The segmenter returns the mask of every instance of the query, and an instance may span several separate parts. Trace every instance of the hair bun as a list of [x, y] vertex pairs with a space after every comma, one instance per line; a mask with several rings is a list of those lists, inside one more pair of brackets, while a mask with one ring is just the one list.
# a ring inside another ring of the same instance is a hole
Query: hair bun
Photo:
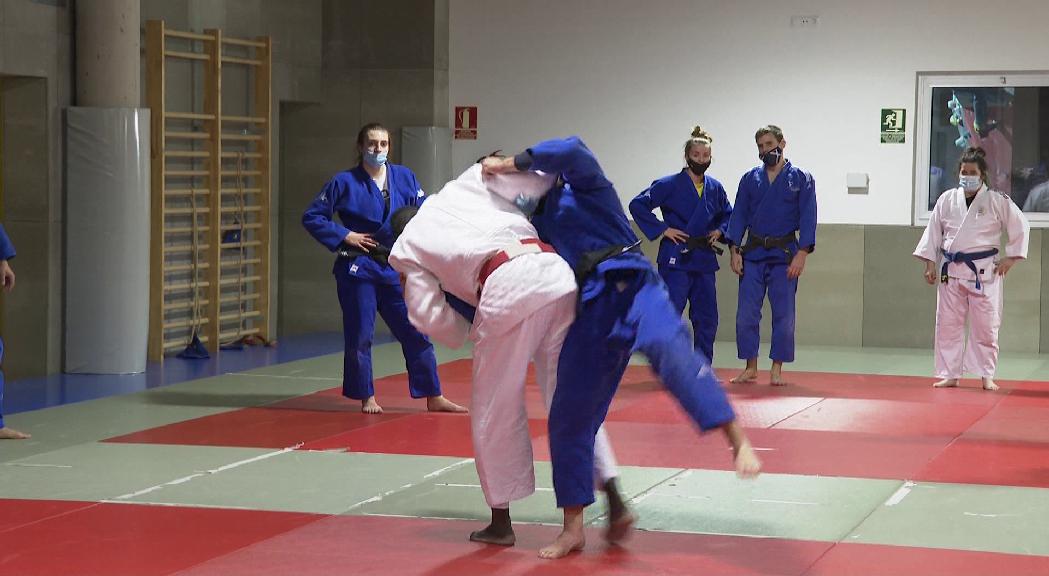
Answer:
[[712, 143], [713, 139], [711, 135], [700, 126], [696, 125], [693, 129], [691, 133], [691, 139], [697, 139], [704, 140], [709, 143]]
[[965, 152], [966, 155], [973, 155], [977, 156], [981, 158], [986, 158], [986, 151], [982, 147], [977, 146], [973, 147], [968, 147]]

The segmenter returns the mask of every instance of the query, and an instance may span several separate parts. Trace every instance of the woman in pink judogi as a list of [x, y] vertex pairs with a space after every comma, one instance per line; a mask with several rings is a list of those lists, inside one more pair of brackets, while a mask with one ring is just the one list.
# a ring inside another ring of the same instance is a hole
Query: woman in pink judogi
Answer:
[[[925, 262], [925, 278], [930, 285], [938, 282], [935, 340], [936, 387], [955, 387], [965, 372], [979, 374], [984, 390], [998, 390], [994, 380], [998, 354], [998, 333], [1001, 322], [1004, 277], [1017, 260], [1026, 258], [1030, 233], [1029, 224], [1021, 211], [1006, 194], [989, 189], [987, 185], [988, 168], [983, 148], [967, 148], [959, 163], [959, 187], [946, 191], [939, 197], [927, 227], [913, 254]], [[1003, 230], [1008, 237], [1004, 258], [998, 258]], [[969, 323], [967, 346], [966, 344], [966, 319]]]

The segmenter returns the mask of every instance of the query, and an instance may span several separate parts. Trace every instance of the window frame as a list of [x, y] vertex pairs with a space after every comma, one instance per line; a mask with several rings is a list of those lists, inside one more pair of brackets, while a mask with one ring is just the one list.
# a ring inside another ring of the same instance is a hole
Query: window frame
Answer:
[[[933, 88], [999, 87], [1037, 87], [1049, 89], [1049, 71], [987, 71], [983, 72], [917, 72], [914, 134], [915, 138], [912, 209], [912, 224], [918, 226], [927, 226], [932, 212], [928, 207], [930, 195], [929, 182], [931, 146], [933, 94]], [[1032, 228], [1049, 228], [1049, 212], [1023, 212]]]

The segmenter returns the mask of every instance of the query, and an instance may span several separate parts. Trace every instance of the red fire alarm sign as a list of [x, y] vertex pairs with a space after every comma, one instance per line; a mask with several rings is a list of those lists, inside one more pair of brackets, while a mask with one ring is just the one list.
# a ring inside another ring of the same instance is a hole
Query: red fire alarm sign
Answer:
[[464, 139], [477, 140], [477, 106], [457, 106], [455, 109], [455, 128], [454, 139]]

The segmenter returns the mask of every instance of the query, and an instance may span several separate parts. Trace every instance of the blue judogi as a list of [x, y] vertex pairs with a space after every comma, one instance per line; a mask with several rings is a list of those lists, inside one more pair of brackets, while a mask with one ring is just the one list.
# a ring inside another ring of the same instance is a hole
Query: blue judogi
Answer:
[[[640, 229], [651, 240], [658, 238], [670, 227], [683, 231], [692, 239], [702, 239], [715, 229], [725, 234], [732, 209], [724, 189], [719, 181], [709, 176], [704, 176], [703, 190], [700, 196], [687, 169], [676, 174], [659, 179], [630, 202], [629, 209]], [[660, 243], [657, 261], [659, 273], [666, 284], [672, 303], [680, 316], [688, 302], [696, 349], [712, 361], [714, 344], [719, 319], [717, 306], [715, 273], [719, 268], [716, 253], [709, 249], [676, 243], [664, 237]], [[658, 207], [664, 216], [661, 222], [652, 212]]]
[[[343, 316], [345, 348], [344, 359], [343, 396], [354, 399], [365, 399], [374, 395], [371, 349], [377, 310], [401, 345], [406, 361], [411, 397], [417, 398], [441, 395], [434, 350], [430, 341], [410, 324], [398, 275], [391, 267], [363, 254], [337, 257], [333, 269]], [[388, 251], [393, 242], [390, 218], [400, 207], [420, 205], [425, 197], [413, 173], [406, 167], [387, 163], [388, 204], [382, 192], [361, 165], [335, 175], [303, 214], [302, 224], [316, 240], [333, 252], [347, 248], [343, 241], [348, 232], [369, 233], [381, 247], [372, 252]], [[341, 224], [333, 219], [337, 213]]]
[[[582, 282], [578, 315], [567, 334], [559, 361], [558, 380], [549, 417], [549, 429], [554, 487], [559, 507], [588, 505], [594, 501], [593, 486], [594, 441], [633, 350], [646, 354], [659, 378], [703, 431], [732, 421], [735, 415], [708, 362], [692, 349], [685, 324], [670, 303], [666, 289], [650, 262], [642, 254], [627, 250], [601, 262]], [[615, 246], [631, 247], [637, 242], [613, 185], [607, 180], [593, 154], [578, 137], [541, 142], [528, 150], [531, 169], [559, 174], [564, 183], [550, 191], [533, 219], [541, 238], [553, 245], [575, 270], [585, 254]]]
[[[0, 224], [0, 260], [11, 260], [17, 255], [14, 246], [7, 235], [5, 230], [2, 224]], [[3, 409], [4, 385], [4, 375], [2, 369], [4, 350], [4, 346], [2, 338], [0, 338], [0, 428], [4, 428]]]
[[759, 247], [745, 251], [743, 273], [740, 283], [736, 323], [737, 350], [739, 359], [757, 358], [760, 339], [759, 330], [762, 304], [767, 291], [772, 312], [772, 331], [770, 359], [781, 362], [793, 362], [795, 354], [795, 301], [798, 279], [787, 278], [787, 269], [794, 255], [802, 246], [812, 252], [816, 241], [816, 203], [815, 182], [811, 175], [787, 161], [774, 182], [770, 183], [764, 166], [755, 167], [741, 178], [726, 237], [733, 245], [746, 246], [742, 236], [749, 231], [749, 237], [781, 238], [796, 232], [799, 236], [786, 247]]

